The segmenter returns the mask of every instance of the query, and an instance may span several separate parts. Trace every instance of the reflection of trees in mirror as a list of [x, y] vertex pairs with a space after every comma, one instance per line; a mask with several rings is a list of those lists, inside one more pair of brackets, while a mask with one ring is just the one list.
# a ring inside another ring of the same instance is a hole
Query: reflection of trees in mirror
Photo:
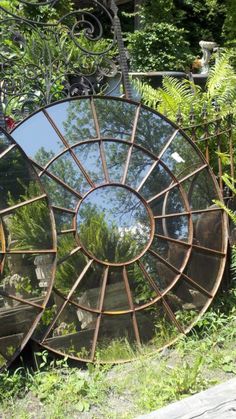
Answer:
[[[12, 199], [12, 206], [22, 201], [26, 196], [27, 200], [42, 194], [42, 190], [39, 184], [36, 180], [36, 176], [34, 172], [25, 159], [19, 151], [18, 149], [14, 148], [4, 156], [0, 159], [0, 173], [1, 195], [1, 200], [0, 207], [3, 208], [8, 206], [9, 195]], [[32, 191], [29, 190], [30, 184], [34, 184]]]
[[130, 287], [134, 301], [135, 304], [138, 305], [145, 304], [146, 302], [151, 300], [157, 296], [156, 292], [150, 287], [148, 283], [145, 279], [140, 268], [139, 267], [135, 262], [134, 264], [132, 264], [127, 267], [127, 271]]
[[107, 187], [97, 189], [86, 198], [82, 203], [77, 216], [79, 240], [95, 257], [106, 262], [122, 263], [132, 259], [138, 256], [148, 242], [150, 237], [150, 227], [146, 209], [140, 200], [130, 191], [118, 186], [105, 186]]
[[[11, 239], [14, 243], [14, 248], [19, 250], [52, 249], [52, 242], [51, 221], [46, 200], [40, 200], [21, 207], [16, 210], [11, 215], [7, 221], [8, 228], [11, 235]], [[33, 183], [29, 184], [27, 189], [25, 188], [25, 193], [21, 195], [22, 201], [27, 201], [30, 197], [35, 196], [38, 191], [38, 186]], [[16, 202], [12, 195], [8, 194], [8, 206], [14, 206]]]
[[[69, 185], [76, 190], [78, 189], [78, 173], [70, 160], [61, 159], [57, 159], [53, 165], [53, 174], [59, 177], [63, 181]], [[66, 189], [61, 188], [60, 185], [53, 181], [47, 176], [46, 178], [44, 175], [43, 180], [44, 186], [46, 190], [50, 200], [57, 203], [57, 206], [66, 207], [70, 207], [71, 196]], [[46, 151], [42, 146], [38, 151], [35, 156], [35, 160], [43, 167], [54, 157], [54, 153]], [[82, 177], [81, 175], [81, 180], [83, 180]]]
[[[81, 223], [79, 230], [79, 235], [80, 241], [85, 247], [87, 249], [99, 259], [108, 262], [116, 262], [120, 263], [132, 259], [137, 253], [138, 244], [134, 238], [132, 232], [123, 232], [122, 237], [118, 228], [115, 224], [109, 225], [106, 221], [105, 214], [96, 213], [96, 207], [91, 210], [92, 216], [88, 212], [85, 218]], [[86, 212], [89, 210], [86, 207]]]
[[[94, 122], [89, 100], [82, 100], [81, 102], [73, 101], [69, 103], [61, 104], [59, 109], [63, 109], [63, 119], [62, 126], [59, 127], [63, 133], [69, 144], [74, 144], [81, 141], [85, 140], [89, 138], [96, 138], [97, 135]], [[60, 122], [55, 118], [56, 122]]]
[[[85, 265], [87, 259], [85, 255], [81, 252], [77, 252], [76, 254], [70, 256], [63, 262], [59, 264], [56, 272], [55, 281], [55, 286], [59, 291], [63, 293], [68, 294], [75, 282], [78, 277], [81, 270]], [[67, 239], [66, 236], [63, 241], [60, 245], [59, 251], [61, 251], [63, 246], [63, 252], [67, 252], [66, 254], [69, 255], [68, 248], [71, 249], [71, 239]]]

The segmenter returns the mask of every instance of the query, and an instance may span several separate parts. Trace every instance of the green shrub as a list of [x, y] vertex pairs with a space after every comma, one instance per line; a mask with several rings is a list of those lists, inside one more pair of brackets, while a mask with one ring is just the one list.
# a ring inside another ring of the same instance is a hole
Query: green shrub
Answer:
[[142, 30], [133, 33], [128, 35], [128, 48], [131, 59], [131, 68], [135, 71], [150, 71], [173, 70], [184, 70], [189, 67], [193, 59], [189, 46], [189, 44], [185, 39], [185, 30], [168, 23], [160, 22], [162, 23], [154, 23], [147, 26]]

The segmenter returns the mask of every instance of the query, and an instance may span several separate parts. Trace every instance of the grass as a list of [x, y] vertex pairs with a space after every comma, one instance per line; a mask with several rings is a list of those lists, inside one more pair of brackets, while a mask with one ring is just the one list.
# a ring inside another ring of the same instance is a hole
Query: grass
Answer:
[[[144, 350], [139, 359], [130, 363], [112, 367], [88, 366], [88, 370], [82, 370], [75, 368], [69, 368], [66, 360], [49, 363], [46, 352], [40, 355], [41, 361], [38, 370], [33, 372], [23, 368], [17, 370], [13, 373], [5, 372], [0, 375], [0, 416], [4, 418], [30, 419], [35, 418], [80, 418], [129, 419], [134, 418], [140, 414], [157, 409], [169, 403], [205, 389], [215, 384], [226, 380], [236, 375], [236, 286], [229, 291], [220, 296], [209, 311], [202, 318], [188, 336], [182, 338], [171, 348], [160, 353], [150, 354]], [[108, 358], [117, 355], [116, 351], [124, 351], [123, 342], [115, 342], [109, 353], [100, 354]], [[131, 356], [132, 350], [125, 341], [125, 349]]]

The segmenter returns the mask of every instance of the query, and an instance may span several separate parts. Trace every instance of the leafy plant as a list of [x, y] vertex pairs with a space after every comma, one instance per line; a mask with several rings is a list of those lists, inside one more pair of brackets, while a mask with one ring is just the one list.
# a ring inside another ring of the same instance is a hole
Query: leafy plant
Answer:
[[134, 71], [149, 71], [172, 70], [184, 70], [189, 67], [193, 57], [190, 50], [188, 42], [184, 38], [185, 33], [184, 29], [178, 28], [172, 24], [162, 22], [162, 23], [150, 23], [142, 29], [127, 35], [129, 54], [130, 52], [131, 68]]
[[178, 111], [181, 111], [182, 119], [182, 125], [186, 126], [192, 122], [189, 116], [193, 110], [196, 118], [196, 123], [202, 121], [202, 116], [203, 106], [209, 120], [214, 118], [216, 112], [214, 104], [220, 104], [220, 116], [225, 116], [228, 114], [236, 111], [236, 74], [234, 69], [230, 63], [232, 56], [232, 52], [224, 52], [221, 56], [211, 68], [207, 79], [206, 90], [196, 85], [192, 82], [188, 80], [184, 80], [180, 81], [173, 77], [167, 76], [163, 77], [163, 84], [162, 88], [154, 89], [146, 83], [138, 81], [133, 82], [142, 96], [144, 103], [167, 116], [173, 121], [177, 121], [178, 115]]

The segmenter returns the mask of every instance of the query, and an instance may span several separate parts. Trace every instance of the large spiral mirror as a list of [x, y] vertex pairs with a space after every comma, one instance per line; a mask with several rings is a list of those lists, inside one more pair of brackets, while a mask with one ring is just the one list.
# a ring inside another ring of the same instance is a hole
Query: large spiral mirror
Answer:
[[225, 215], [212, 201], [220, 198], [216, 181], [203, 157], [196, 147], [181, 130], [161, 115], [137, 103], [116, 98], [96, 97], [84, 97], [62, 101], [42, 109], [21, 123], [12, 134], [31, 160], [49, 197], [55, 217], [58, 243], [58, 259], [54, 287], [41, 321], [34, 335], [34, 339], [46, 348], [82, 361], [119, 362], [138, 356], [141, 350], [153, 351], [171, 343], [180, 335], [188, 332], [195, 321], [206, 309], [212, 300], [220, 283], [225, 265], [227, 244]]
[[41, 316], [50, 295], [55, 268], [56, 239], [53, 216], [49, 207], [47, 196], [35, 171], [20, 148], [7, 133], [0, 129], [0, 187], [1, 191], [0, 208], [0, 369], [9, 365], [18, 355], [32, 334]]

